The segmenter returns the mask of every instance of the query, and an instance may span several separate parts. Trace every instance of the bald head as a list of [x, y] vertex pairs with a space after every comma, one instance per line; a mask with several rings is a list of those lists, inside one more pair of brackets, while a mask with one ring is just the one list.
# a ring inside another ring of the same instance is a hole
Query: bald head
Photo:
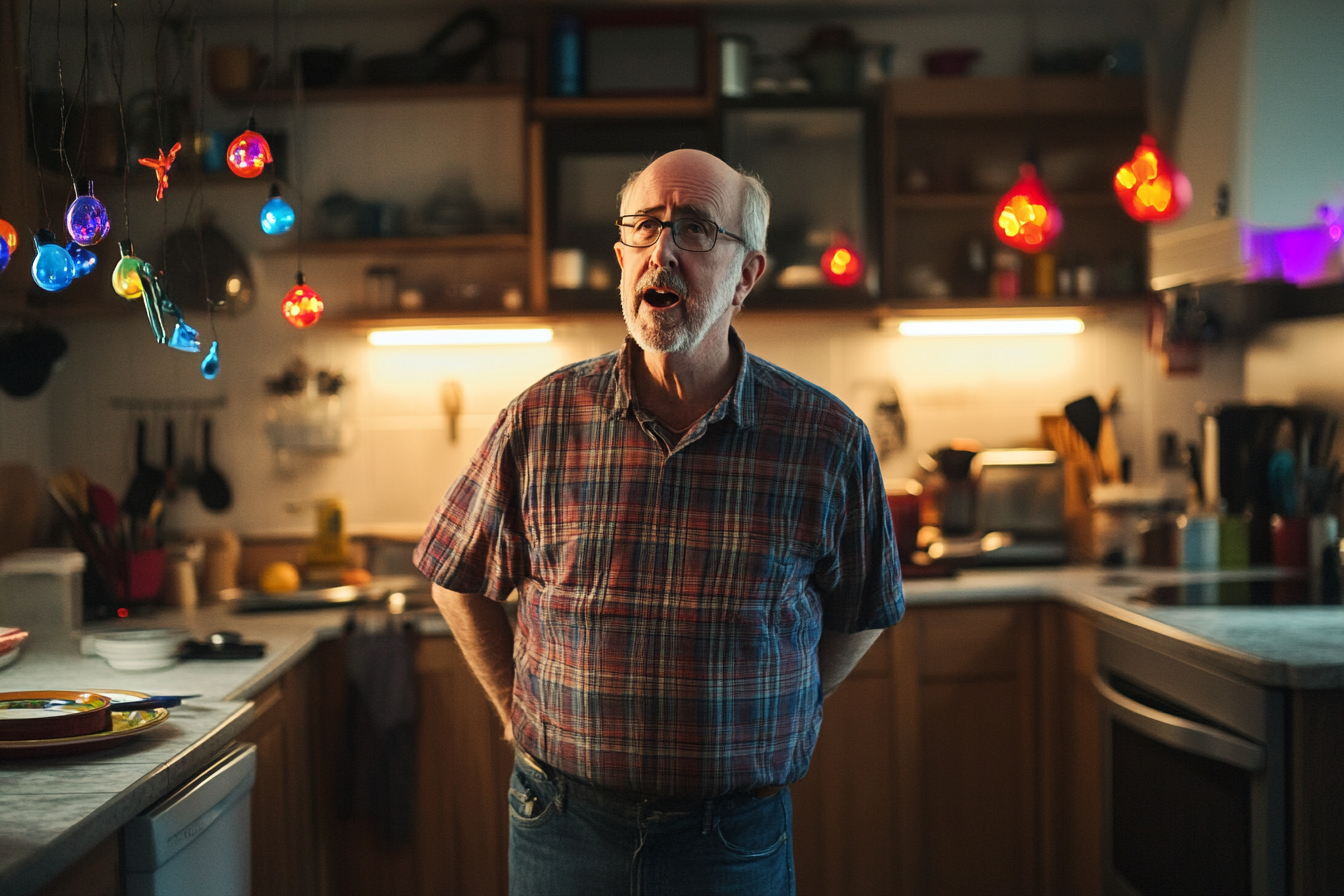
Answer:
[[689, 192], [708, 192], [719, 197], [720, 212], [706, 215], [726, 229], [740, 234], [748, 251], [765, 251], [770, 202], [769, 195], [756, 175], [731, 167], [714, 155], [695, 149], [680, 149], [658, 157], [643, 169], [633, 172], [618, 194], [621, 214], [629, 214], [640, 210], [626, 208], [626, 198], [643, 178], [652, 177], [682, 186]]

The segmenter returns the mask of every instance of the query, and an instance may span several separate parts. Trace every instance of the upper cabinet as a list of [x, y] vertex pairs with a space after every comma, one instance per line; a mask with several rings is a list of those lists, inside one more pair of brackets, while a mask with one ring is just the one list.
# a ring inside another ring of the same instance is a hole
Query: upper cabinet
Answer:
[[[883, 294], [899, 305], [1038, 304], [1136, 296], [1145, 291], [1146, 230], [1121, 211], [1111, 187], [1113, 173], [1132, 155], [1146, 124], [1143, 84], [1140, 79], [1057, 76], [1029, 78], [927, 78], [892, 81], [887, 87], [883, 112], [883, 170], [887, 176], [883, 205]], [[997, 202], [1018, 178], [1020, 163], [1034, 157], [1039, 172], [1064, 215], [1064, 231], [1046, 251], [1031, 256], [1008, 249], [993, 236], [992, 219]]]

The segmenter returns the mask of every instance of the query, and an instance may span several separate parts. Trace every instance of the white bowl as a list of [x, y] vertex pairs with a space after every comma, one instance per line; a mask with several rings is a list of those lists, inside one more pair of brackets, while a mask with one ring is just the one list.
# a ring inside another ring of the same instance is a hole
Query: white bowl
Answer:
[[183, 631], [166, 629], [147, 629], [110, 632], [93, 637], [93, 650], [115, 669], [127, 671], [144, 671], [170, 667], [176, 663], [178, 651], [187, 634]]

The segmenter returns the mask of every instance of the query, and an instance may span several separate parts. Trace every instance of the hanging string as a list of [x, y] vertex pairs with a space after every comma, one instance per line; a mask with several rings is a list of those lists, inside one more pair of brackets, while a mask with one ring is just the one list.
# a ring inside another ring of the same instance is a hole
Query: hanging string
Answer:
[[[296, 267], [300, 277], [302, 272], [303, 227], [306, 214], [303, 203], [302, 181], [300, 168], [302, 154], [298, 145], [303, 132], [303, 113], [304, 91], [302, 67], [295, 58], [292, 66], [294, 91], [294, 111], [293, 122], [294, 132], [291, 139], [289, 153], [293, 162], [294, 176], [293, 201], [299, 212], [296, 216]], [[294, 16], [293, 47], [301, 46], [299, 31], [299, 20], [296, 12]]]
[[109, 63], [116, 88], [118, 113], [121, 126], [123, 157], [122, 184], [123, 190], [123, 211], [126, 240], [129, 244], [132, 240], [129, 211], [129, 191], [128, 187], [131, 157], [126, 119], [124, 97], [124, 69], [126, 56], [125, 29], [119, 15], [119, 8], [116, 0], [111, 0], [112, 25], [110, 30], [111, 36], [111, 45]]
[[[87, 165], [85, 154], [85, 143], [88, 131], [88, 121], [90, 105], [89, 98], [92, 65], [90, 44], [91, 40], [89, 14], [89, 0], [84, 0], [83, 7], [84, 50], [80, 77], [74, 96], [79, 100], [78, 107], [82, 109], [80, 134], [75, 156], [77, 167], [81, 170], [85, 170]], [[72, 103], [72, 112], [76, 105]]]
[[[65, 150], [67, 128], [69, 119], [66, 106], [63, 74], [61, 36], [62, 12], [61, 1], [57, 0], [56, 9], [55, 44], [59, 119], [60, 123], [57, 149], [59, 162], [65, 169], [72, 185], [74, 180], [74, 174]], [[70, 110], [73, 111], [73, 103]]]
[[33, 143], [34, 161], [37, 170], [39, 190], [42, 206], [44, 224], [50, 225], [51, 219], [46, 197], [45, 183], [41, 175], [42, 161], [37, 138], [38, 123], [35, 115], [34, 104], [34, 94], [36, 89], [34, 81], [33, 48], [32, 32], [34, 15], [33, 0], [29, 0], [26, 55], [27, 59], [27, 70], [29, 74], [27, 96], [31, 139]]

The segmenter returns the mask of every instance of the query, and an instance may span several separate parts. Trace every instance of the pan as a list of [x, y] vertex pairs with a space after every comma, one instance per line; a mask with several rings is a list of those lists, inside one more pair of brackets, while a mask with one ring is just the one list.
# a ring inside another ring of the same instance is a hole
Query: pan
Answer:
[[148, 515], [150, 508], [164, 486], [165, 475], [163, 470], [149, 464], [145, 456], [148, 423], [142, 419], [136, 423], [136, 469], [122, 501], [122, 508], [131, 518], [142, 519]]
[[232, 502], [231, 488], [226, 478], [213, 464], [211, 452], [212, 421], [208, 417], [202, 420], [202, 461], [196, 483], [196, 489], [203, 505], [208, 509], [218, 513], [228, 509]]

